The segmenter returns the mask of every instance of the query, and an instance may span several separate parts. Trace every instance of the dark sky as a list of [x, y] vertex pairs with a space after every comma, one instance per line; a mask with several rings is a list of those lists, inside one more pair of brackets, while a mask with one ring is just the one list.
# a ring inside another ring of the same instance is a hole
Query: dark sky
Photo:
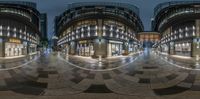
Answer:
[[[53, 28], [53, 21], [55, 16], [61, 14], [66, 8], [68, 3], [69, 4], [75, 2], [93, 2], [97, 1], [100, 2], [104, 1], [115, 2], [120, 2], [132, 4], [136, 6], [140, 9], [140, 17], [143, 23], [145, 30], [146, 31], [150, 31], [151, 27], [151, 18], [153, 15], [153, 8], [159, 3], [170, 1], [175, 1], [173, 0], [24, 0], [22, 1], [28, 1], [35, 2], [37, 3], [37, 7], [40, 12], [46, 12], [48, 16], [48, 32], [49, 36], [47, 37], [51, 38], [54, 29]], [[175, 0], [178, 1], [193, 1], [191, 0]], [[12, 1], [20, 1], [18, 0], [9, 0]], [[1, 1], [7, 1], [5, 0], [0, 0]]]

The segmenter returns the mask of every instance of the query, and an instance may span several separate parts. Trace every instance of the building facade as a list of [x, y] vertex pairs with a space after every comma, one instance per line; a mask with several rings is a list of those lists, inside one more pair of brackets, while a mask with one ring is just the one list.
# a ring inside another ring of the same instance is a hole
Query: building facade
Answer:
[[47, 14], [45, 13], [41, 13], [40, 18], [40, 27], [41, 35], [41, 39], [47, 40], [46, 39], [48, 38], [47, 33]]
[[143, 30], [143, 25], [139, 17], [139, 13], [138, 8], [132, 5], [123, 3], [98, 2], [89, 2], [85, 3], [74, 3], [69, 5], [65, 12], [55, 18], [55, 31], [58, 37], [57, 45], [60, 46], [61, 50], [67, 54], [85, 56], [97, 57], [99, 56], [106, 57], [123, 55], [127, 55], [131, 53], [137, 52], [139, 49], [139, 42], [136, 38], [136, 33]]
[[143, 46], [143, 48], [148, 47], [149, 48], [154, 47], [152, 46], [160, 41], [160, 33], [156, 32], [149, 31], [145, 31], [143, 32], [139, 32], [137, 35], [138, 40], [140, 41]]
[[152, 24], [152, 29], [161, 33], [161, 41], [156, 44], [157, 49], [163, 53], [169, 54], [172, 55], [176, 55], [190, 57], [198, 57], [200, 54], [200, 50], [199, 46], [200, 40], [199, 35], [200, 37], [200, 1], [189, 1], [183, 2], [171, 1], [173, 2], [168, 2], [159, 4], [154, 10], [154, 18]]
[[39, 19], [40, 14], [36, 9], [36, 4], [31, 2], [13, 1], [0, 1], [0, 57], [5, 58], [9, 58], [22, 56], [26, 56], [32, 54], [36, 54], [37, 50], [37, 45], [39, 44], [40, 34], [39, 28], [40, 26], [40, 21], [39, 23], [40, 17]]

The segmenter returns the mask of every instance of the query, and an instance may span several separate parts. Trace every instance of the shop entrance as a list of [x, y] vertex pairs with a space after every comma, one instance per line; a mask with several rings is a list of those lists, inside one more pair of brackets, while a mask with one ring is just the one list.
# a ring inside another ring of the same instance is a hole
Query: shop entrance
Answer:
[[22, 55], [23, 45], [24, 44], [10, 43], [5, 43], [5, 57], [19, 56]]
[[78, 46], [77, 50], [78, 48], [78, 55], [81, 56], [92, 56], [94, 54], [93, 45], [92, 43], [87, 44], [89, 43], [81, 43], [83, 44], [78, 44], [77, 48]]
[[176, 55], [185, 56], [189, 56], [190, 58], [191, 54], [191, 43], [187, 43], [189, 42], [185, 43], [179, 43], [175, 44], [175, 53]]
[[112, 56], [117, 56], [122, 54], [122, 44], [116, 44], [118, 43], [113, 44], [115, 43], [111, 43], [111, 50], [112, 54], [111, 52]]

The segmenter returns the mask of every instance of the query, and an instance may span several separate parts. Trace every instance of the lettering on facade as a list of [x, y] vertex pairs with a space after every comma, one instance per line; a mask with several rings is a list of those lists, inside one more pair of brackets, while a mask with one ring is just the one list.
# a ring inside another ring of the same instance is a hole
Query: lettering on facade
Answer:
[[84, 41], [79, 41], [79, 43], [87, 43], [87, 40], [82, 40]]
[[11, 38], [9, 40], [10, 43], [16, 43], [21, 44], [21, 40], [17, 39]]

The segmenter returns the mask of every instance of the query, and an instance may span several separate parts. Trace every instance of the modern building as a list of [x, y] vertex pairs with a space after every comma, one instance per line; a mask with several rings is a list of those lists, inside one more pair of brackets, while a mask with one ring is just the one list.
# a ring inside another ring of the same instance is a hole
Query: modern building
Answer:
[[41, 36], [39, 28], [40, 24], [40, 14], [36, 8], [36, 4], [31, 2], [15, 1], [0, 1], [0, 58], [10, 58], [21, 57], [29, 55], [36, 54], [37, 50], [37, 47], [39, 43], [40, 36]]
[[146, 47], [150, 47], [148, 48], [154, 47], [152, 46], [160, 41], [160, 33], [156, 32], [149, 31], [145, 31], [143, 32], [139, 32], [137, 35], [138, 40], [140, 41], [143, 46], [143, 48]]
[[200, 47], [199, 49], [200, 40], [199, 35], [200, 37], [200, 1], [183, 1], [185, 2], [177, 1], [171, 1], [173, 2], [168, 2], [159, 4], [154, 10], [154, 19], [152, 25], [152, 27], [153, 31], [157, 31], [161, 33], [161, 41], [156, 44], [158, 50], [164, 53], [171, 55], [176, 55], [190, 57], [198, 57], [200, 54]]
[[137, 7], [133, 5], [124, 3], [99, 2], [84, 2], [80, 3], [75, 3], [68, 5], [67, 9], [60, 15], [56, 17], [55, 22], [55, 29], [58, 39], [57, 45], [61, 47], [62, 51], [68, 54], [84, 56], [99, 57], [99, 56], [106, 57], [122, 55], [127, 55], [131, 53], [137, 52], [139, 49], [139, 42], [136, 38], [136, 34], [141, 31], [143, 31], [143, 25], [139, 17], [139, 11]]
[[47, 14], [45, 13], [41, 13], [40, 18], [40, 25], [41, 35], [41, 39], [47, 39], [48, 38], [47, 33]]

